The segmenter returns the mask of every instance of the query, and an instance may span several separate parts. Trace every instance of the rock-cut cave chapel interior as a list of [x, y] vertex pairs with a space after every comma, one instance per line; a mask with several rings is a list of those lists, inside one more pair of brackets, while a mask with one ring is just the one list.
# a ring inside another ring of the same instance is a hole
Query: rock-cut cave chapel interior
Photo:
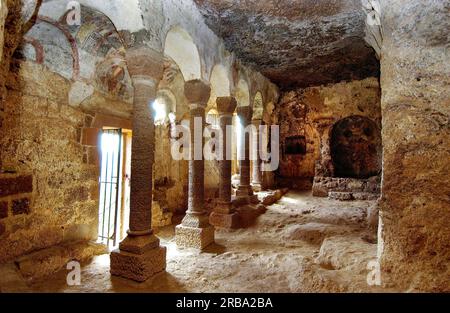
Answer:
[[[444, 0], [108, 0], [0, 0], [0, 292], [290, 292], [450, 292], [450, 1]], [[67, 285], [69, 264], [79, 264], [83, 284]]]

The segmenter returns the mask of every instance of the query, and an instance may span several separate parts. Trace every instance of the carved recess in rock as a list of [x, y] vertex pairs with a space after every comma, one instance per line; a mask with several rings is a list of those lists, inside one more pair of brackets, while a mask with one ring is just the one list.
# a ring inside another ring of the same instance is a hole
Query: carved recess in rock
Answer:
[[340, 177], [366, 178], [380, 174], [381, 169], [381, 153], [382, 149], [381, 140], [381, 132], [375, 123], [369, 119], [361, 116], [351, 116], [337, 122], [332, 129], [331, 138], [331, 152], [333, 163], [335, 170], [335, 176]]
[[224, 38], [227, 49], [234, 51], [244, 62], [256, 66], [266, 76], [283, 88], [314, 86], [346, 80], [360, 79], [379, 75], [379, 65], [372, 48], [365, 44], [366, 15], [359, 0], [334, 1], [330, 0], [263, 0], [240, 1], [236, 0], [195, 0], [208, 25], [219, 37]]

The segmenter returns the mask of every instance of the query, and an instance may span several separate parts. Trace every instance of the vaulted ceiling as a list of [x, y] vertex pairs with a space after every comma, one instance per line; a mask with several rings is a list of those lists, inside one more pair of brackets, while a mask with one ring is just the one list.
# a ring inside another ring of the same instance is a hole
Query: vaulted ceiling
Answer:
[[379, 63], [372, 48], [366, 45], [364, 40], [365, 30], [365, 16], [360, 0], [194, 0], [210, 28], [220, 37], [224, 39], [228, 49], [235, 52], [240, 59], [246, 63], [254, 66], [266, 76], [283, 89], [312, 86], [354, 79], [360, 79], [370, 76], [377, 76], [379, 72]]

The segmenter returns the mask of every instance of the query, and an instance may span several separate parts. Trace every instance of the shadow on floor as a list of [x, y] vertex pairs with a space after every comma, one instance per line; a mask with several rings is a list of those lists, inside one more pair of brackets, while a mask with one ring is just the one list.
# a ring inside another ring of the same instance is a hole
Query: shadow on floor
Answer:
[[204, 253], [210, 253], [218, 255], [222, 254], [226, 252], [226, 247], [222, 245], [215, 243], [214, 243], [210, 245], [203, 250]]
[[117, 292], [124, 293], [128, 292], [139, 293], [139, 292], [144, 293], [164, 293], [168, 292], [177, 293], [188, 292], [179, 282], [176, 277], [171, 274], [167, 272], [161, 272], [145, 282], [141, 283], [136, 282], [132, 281], [119, 277], [111, 276], [111, 284], [112, 289], [111, 292]]

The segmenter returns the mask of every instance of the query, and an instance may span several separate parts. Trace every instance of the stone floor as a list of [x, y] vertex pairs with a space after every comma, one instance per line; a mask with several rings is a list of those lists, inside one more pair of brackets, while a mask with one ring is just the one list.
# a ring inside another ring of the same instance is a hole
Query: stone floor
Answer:
[[313, 197], [307, 192], [289, 192], [280, 201], [268, 207], [267, 212], [259, 218], [256, 224], [250, 228], [233, 231], [216, 231], [216, 245], [209, 247], [206, 252], [200, 254], [191, 250], [177, 250], [174, 240], [174, 227], [167, 227], [159, 230], [157, 234], [168, 250], [167, 257], [167, 271], [142, 284], [115, 277], [109, 275], [109, 255], [102, 255], [94, 258], [91, 263], [82, 265], [82, 278], [81, 285], [76, 287], [68, 287], [65, 280], [68, 271], [64, 270], [46, 279], [28, 285], [29, 291], [38, 292], [343, 292], [354, 291], [358, 292], [385, 291], [367, 284], [368, 262], [375, 258], [377, 245], [372, 242], [377, 239], [365, 230], [367, 211], [374, 201], [360, 201], [344, 202]]

